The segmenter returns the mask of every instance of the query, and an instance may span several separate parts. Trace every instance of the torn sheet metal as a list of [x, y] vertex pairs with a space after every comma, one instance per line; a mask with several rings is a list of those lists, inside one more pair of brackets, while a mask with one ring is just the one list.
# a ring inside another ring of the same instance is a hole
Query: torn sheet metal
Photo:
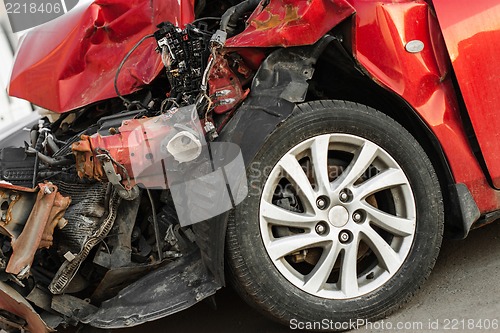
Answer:
[[28, 302], [16, 291], [11, 287], [5, 283], [0, 281], [0, 309], [4, 310], [17, 316], [25, 320], [27, 323], [24, 328], [21, 323], [21, 327], [35, 333], [45, 333], [54, 331], [53, 329], [49, 328]]
[[70, 198], [66, 198], [59, 194], [57, 186], [50, 183], [39, 184], [39, 190], [35, 204], [23, 230], [19, 237], [12, 240], [13, 253], [7, 266], [6, 272], [16, 275], [21, 279], [26, 277], [29, 273], [36, 251], [41, 247], [49, 247], [52, 243], [52, 236], [55, 226], [60, 223], [63, 216], [71, 201]]
[[353, 14], [356, 10], [345, 0], [312, 0], [306, 1], [276, 0], [271, 2], [266, 6], [259, 5], [252, 15], [248, 20], [248, 26], [243, 32], [229, 39], [226, 44], [226, 47], [288, 47], [302, 45], [311, 45], [315, 43], [335, 26]]

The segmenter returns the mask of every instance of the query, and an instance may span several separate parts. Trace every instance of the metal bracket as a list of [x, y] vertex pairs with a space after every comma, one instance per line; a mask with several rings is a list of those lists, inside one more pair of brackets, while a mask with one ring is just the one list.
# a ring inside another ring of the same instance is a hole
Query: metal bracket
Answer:
[[96, 155], [97, 159], [101, 162], [102, 166], [109, 181], [117, 190], [119, 196], [126, 200], [134, 200], [139, 196], [140, 192], [138, 186], [134, 186], [128, 190], [121, 182], [122, 180], [122, 176], [116, 172], [114, 167], [112, 158], [106, 154], [100, 154]]

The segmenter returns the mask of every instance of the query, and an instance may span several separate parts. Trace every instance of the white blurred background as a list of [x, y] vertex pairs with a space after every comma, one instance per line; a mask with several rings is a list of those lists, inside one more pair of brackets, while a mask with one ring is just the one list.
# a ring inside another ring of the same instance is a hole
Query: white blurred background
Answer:
[[19, 37], [12, 33], [8, 20], [3, 1], [0, 0], [0, 132], [3, 132], [6, 128], [10, 128], [15, 121], [24, 118], [33, 112], [33, 107], [28, 102], [8, 96], [7, 91], [7, 86], [11, 72], [14, 53], [16, 49]]

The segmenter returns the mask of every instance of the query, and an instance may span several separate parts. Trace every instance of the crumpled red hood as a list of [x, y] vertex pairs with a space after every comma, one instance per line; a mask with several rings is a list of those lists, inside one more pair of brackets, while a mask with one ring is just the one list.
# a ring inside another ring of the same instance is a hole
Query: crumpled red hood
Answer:
[[[49, 110], [61, 113], [116, 96], [113, 83], [117, 68], [126, 54], [142, 37], [155, 31], [157, 24], [167, 20], [181, 27], [194, 19], [194, 0], [185, 1], [169, 0], [95, 0], [89, 7], [78, 7], [59, 18], [29, 32], [25, 37], [17, 53], [9, 88], [10, 95], [24, 99]], [[156, 44], [153, 38], [144, 42], [129, 59], [122, 70], [118, 84], [121, 93], [125, 95], [133, 92], [148, 84], [159, 74], [163, 67], [160, 57], [155, 51]]]

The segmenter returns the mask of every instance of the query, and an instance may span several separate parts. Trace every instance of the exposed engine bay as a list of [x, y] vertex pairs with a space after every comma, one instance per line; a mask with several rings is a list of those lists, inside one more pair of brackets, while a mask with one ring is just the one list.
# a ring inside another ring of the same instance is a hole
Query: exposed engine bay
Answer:
[[[219, 26], [221, 19], [201, 18], [181, 29], [168, 22], [162, 23], [154, 36], [158, 45], [158, 50], [166, 69], [153, 85], [132, 95], [117, 98], [83, 108], [57, 117], [53, 115], [43, 118], [30, 130], [30, 140], [22, 148], [5, 148], [0, 151], [0, 258], [1, 308], [13, 310], [8, 313], [0, 309], [0, 328], [16, 328], [39, 332], [87, 321], [104, 304], [139, 279], [154, 270], [160, 270], [193, 255], [197, 248], [197, 239], [190, 227], [181, 227], [172, 200], [167, 172], [200, 158], [201, 147], [215, 140], [235, 111], [248, 95], [250, 83], [256, 71], [255, 60], [245, 59], [241, 54], [223, 49], [226, 39], [236, 32], [246, 17], [238, 11], [236, 16], [231, 12]], [[200, 285], [199, 297], [203, 298], [214, 292], [208, 281], [190, 281]], [[21, 301], [12, 303], [18, 293], [31, 302]], [[197, 9], [201, 14], [209, 11], [200, 4]], [[255, 8], [258, 2], [253, 1], [249, 9]]]

